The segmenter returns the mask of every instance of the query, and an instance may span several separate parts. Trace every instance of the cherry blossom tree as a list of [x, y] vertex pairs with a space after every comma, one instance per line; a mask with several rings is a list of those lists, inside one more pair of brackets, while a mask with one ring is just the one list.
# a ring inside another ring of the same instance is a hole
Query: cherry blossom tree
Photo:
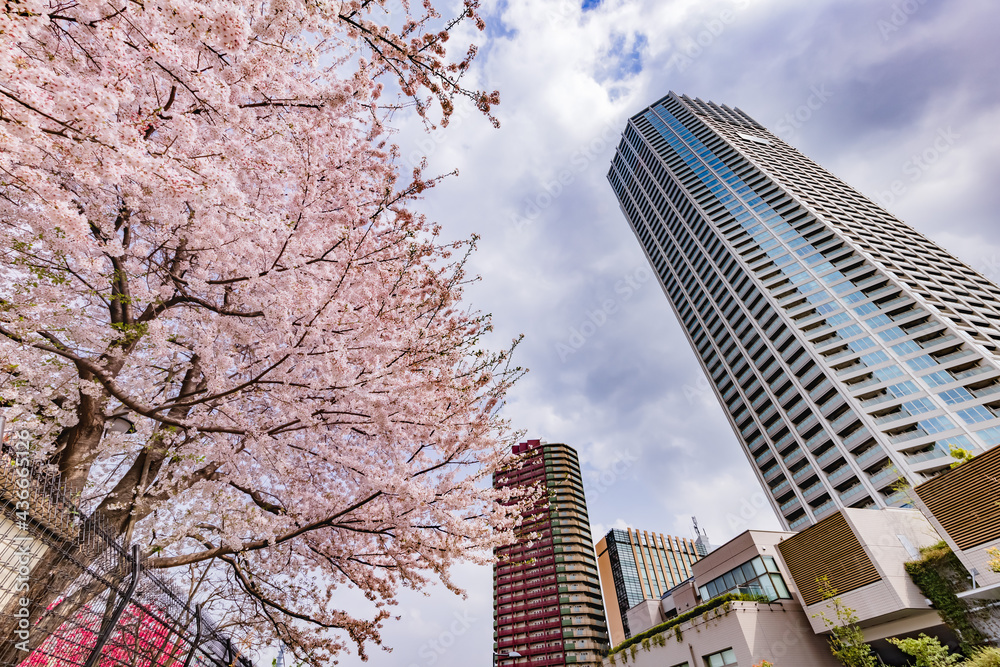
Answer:
[[[70, 492], [129, 542], [143, 545], [150, 567], [197, 574], [238, 623], [250, 647], [281, 641], [308, 664], [327, 664], [343, 650], [380, 644], [379, 632], [400, 587], [420, 588], [437, 579], [453, 589], [449, 568], [462, 557], [485, 563], [492, 548], [512, 539], [519, 503], [490, 489], [489, 476], [507, 461], [511, 432], [496, 412], [519, 369], [510, 366], [510, 351], [481, 348], [490, 319], [461, 305], [465, 263], [474, 241], [443, 244], [437, 227], [412, 211], [412, 200], [436, 181], [400, 169], [387, 120], [395, 113], [418, 113], [429, 126], [446, 123], [458, 100], [473, 104], [489, 118], [498, 97], [463, 84], [476, 48], [446, 49], [449, 37], [483, 29], [476, 0], [464, 0], [456, 18], [442, 18], [430, 0], [258, 0], [6, 0], [0, 19], [0, 393], [10, 423], [36, 434], [35, 455], [61, 473]], [[375, 605], [369, 617], [357, 618], [338, 607], [338, 592], [357, 588]], [[36, 616], [56, 598], [33, 601]]]

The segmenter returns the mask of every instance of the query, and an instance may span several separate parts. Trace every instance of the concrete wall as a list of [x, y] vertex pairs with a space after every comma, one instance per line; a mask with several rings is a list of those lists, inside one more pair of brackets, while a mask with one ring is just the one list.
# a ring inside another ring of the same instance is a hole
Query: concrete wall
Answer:
[[626, 614], [632, 636], [636, 635], [665, 621], [659, 600], [646, 600], [628, 610]]
[[[624, 665], [623, 652], [628, 665], [636, 667], [672, 667], [686, 662], [692, 667], [704, 667], [704, 656], [729, 648], [733, 648], [741, 667], [747, 667], [767, 659], [779, 667], [840, 667], [830, 653], [826, 639], [814, 634], [802, 609], [795, 604], [771, 605], [752, 602], [732, 602], [726, 607], [722, 607], [679, 625], [680, 640], [673, 627], [663, 633], [664, 643], [662, 647], [651, 643], [648, 651], [637, 645], [634, 659], [628, 649], [614, 656], [616, 665]], [[611, 658], [606, 658], [603, 665], [611, 665]]]
[[6, 517], [0, 516], [0, 612], [17, 607], [16, 601], [23, 597], [30, 597], [27, 591], [21, 590], [23, 583], [31, 584], [31, 572], [49, 548], [43, 543], [20, 529]]
[[[855, 535], [878, 572], [880, 580], [853, 590], [839, 592], [838, 596], [846, 607], [853, 608], [868, 641], [936, 626], [942, 623], [938, 614], [929, 607], [923, 595], [905, 571], [905, 563], [919, 557], [919, 549], [939, 542], [940, 538], [931, 525], [918, 510], [893, 508], [878, 510], [848, 509], [842, 511], [850, 529]], [[826, 632], [827, 626], [816, 614], [824, 613], [833, 621], [836, 617], [831, 605], [826, 601], [806, 607], [807, 618], [816, 633]], [[798, 586], [806, 586], [813, 582], [797, 582]]]

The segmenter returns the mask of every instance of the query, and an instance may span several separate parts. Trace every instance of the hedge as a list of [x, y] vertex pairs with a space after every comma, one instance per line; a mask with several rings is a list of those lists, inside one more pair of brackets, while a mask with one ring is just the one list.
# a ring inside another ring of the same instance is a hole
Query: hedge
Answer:
[[761, 597], [744, 594], [728, 593], [712, 599], [705, 603], [649, 629], [624, 641], [609, 651], [608, 656], [616, 654], [647, 639], [660, 634], [672, 628], [676, 628], [676, 636], [680, 639], [679, 625], [732, 601], [753, 601], [757, 602], [764, 601]]

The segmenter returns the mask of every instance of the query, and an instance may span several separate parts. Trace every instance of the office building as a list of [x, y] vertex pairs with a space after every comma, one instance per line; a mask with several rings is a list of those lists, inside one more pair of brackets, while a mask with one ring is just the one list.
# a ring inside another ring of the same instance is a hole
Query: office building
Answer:
[[[632, 647], [617, 645], [617, 656], [605, 660], [605, 665], [621, 665], [623, 656], [633, 667], [714, 667], [757, 664], [765, 660], [779, 666], [837, 667], [825, 637], [815, 633], [797, 595], [793, 581], [778, 556], [777, 546], [795, 534], [790, 532], [746, 531], [692, 564], [692, 576], [672, 589], [659, 601], [646, 600], [628, 611], [634, 636], [659, 626], [658, 637], [652, 637]], [[757, 596], [756, 600], [736, 600], [719, 604], [729, 592]]]
[[498, 563], [494, 566], [494, 603], [495, 653], [501, 666], [528, 665], [598, 665], [608, 642], [598, 574], [579, 463], [575, 450], [564, 444], [552, 444], [531, 440], [514, 446], [518, 461], [514, 467], [495, 476], [494, 484], [496, 488], [543, 484], [547, 495], [527, 514], [518, 532], [519, 542], [497, 550]]
[[920, 550], [939, 544], [940, 537], [924, 515], [915, 509], [891, 508], [876, 510], [844, 508], [826, 517], [816, 524], [776, 545], [784, 571], [789, 572], [797, 598], [805, 610], [814, 631], [820, 633], [829, 630], [820, 615], [836, 618], [831, 604], [825, 600], [818, 580], [825, 579], [844, 605], [854, 610], [865, 639], [887, 664], [909, 664], [892, 661], [899, 654], [886, 640], [892, 637], [913, 637], [922, 632], [957, 649], [958, 640], [907, 573], [905, 563], [920, 559]]
[[781, 140], [742, 111], [671, 93], [629, 120], [608, 176], [625, 214], [658, 277], [758, 477], [785, 527], [799, 530], [843, 508], [883, 508], [910, 504], [900, 484], [916, 485], [949, 466], [953, 446], [979, 454], [1000, 442], [999, 288]]
[[1000, 645], [1000, 572], [994, 563], [1000, 551], [1000, 450], [998, 446], [914, 488], [912, 494], [914, 501], [970, 574], [968, 590], [958, 593], [958, 598], [966, 603], [989, 608], [989, 615], [993, 620], [992, 627], [983, 628], [983, 633]]
[[691, 564], [699, 558], [698, 545], [691, 540], [627, 528], [627, 530], [612, 529], [596, 545], [598, 567], [600, 574], [611, 644], [615, 645], [632, 636], [626, 614], [629, 610], [645, 600], [653, 600], [658, 604], [662, 595], [691, 576]]

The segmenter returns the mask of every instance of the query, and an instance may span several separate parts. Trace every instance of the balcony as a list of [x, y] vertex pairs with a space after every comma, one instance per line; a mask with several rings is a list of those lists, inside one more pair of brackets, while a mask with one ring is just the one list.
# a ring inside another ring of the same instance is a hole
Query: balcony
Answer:
[[815, 414], [811, 414], [796, 425], [796, 431], [801, 434], [806, 432], [813, 426], [818, 423], [818, 419]]
[[916, 326], [903, 328], [907, 335], [912, 335], [924, 331], [944, 327], [943, 323], [935, 321], [930, 321]]
[[935, 443], [934, 447], [929, 450], [915, 454], [907, 455], [905, 460], [909, 464], [914, 464], [934, 459], [945, 457], [951, 457], [951, 453], [950, 448], [946, 448], [939, 444]]
[[773, 452], [769, 448], [762, 453], [754, 457], [758, 467], [759, 467], [766, 462], [774, 458]]
[[820, 406], [821, 412], [825, 417], [835, 411], [845, 404], [845, 399], [840, 395], [833, 395], [827, 402]]
[[944, 335], [939, 335], [931, 339], [920, 341], [913, 341], [923, 349], [928, 350], [941, 346], [947, 343], [952, 343], [959, 340], [956, 336], [951, 334]]
[[917, 427], [898, 434], [890, 436], [888, 439], [891, 444], [897, 444], [905, 442], [926, 436], [932, 435], [923, 429], [924, 428]]
[[821, 353], [826, 349], [830, 347], [834, 344], [844, 340], [839, 334], [835, 334], [818, 342], [812, 342], [812, 337], [815, 331], [810, 331], [807, 335], [814, 346], [815, 350]]
[[[887, 285], [887, 286], [866, 294], [866, 297], [873, 300], [885, 295], [895, 292], [899, 292], [899, 288], [893, 285]], [[895, 303], [890, 301], [889, 303]]]
[[977, 352], [971, 349], [961, 349], [959, 350], [940, 357], [934, 356], [933, 358], [940, 364], [944, 364], [963, 358], [978, 354]]
[[811, 463], [807, 463], [802, 469], [796, 470], [794, 474], [792, 474], [792, 479], [794, 479], [796, 483], [798, 483], [805, 479], [807, 479], [816, 472], [813, 468]]
[[782, 514], [786, 514], [793, 508], [797, 508], [801, 506], [800, 500], [796, 497], [780, 505], [780, 510]]
[[836, 485], [837, 482], [847, 478], [847, 476], [853, 474], [853, 469], [845, 463], [845, 464], [838, 468], [828, 475], [828, 481], [832, 484]]
[[908, 296], [902, 296], [883, 303], [878, 304], [878, 306], [882, 311], [888, 310], [898, 305], [908, 302], [913, 300]]
[[836, 509], [836, 505], [833, 499], [830, 499], [813, 509], [813, 515], [817, 521], [820, 517], [827, 514]]
[[820, 429], [817, 433], [809, 437], [805, 442], [806, 447], [811, 451], [815, 449], [819, 445], [830, 439], [829, 433], [824, 429]]
[[787, 455], [783, 457], [786, 466], [790, 466], [797, 462], [803, 458], [804, 454], [802, 450], [797, 448], [791, 452]]
[[844, 446], [851, 450], [855, 449], [860, 444], [873, 437], [869, 430], [864, 425], [842, 440]]
[[838, 360], [845, 359], [853, 355], [858, 355], [861, 353], [854, 350], [847, 348], [847, 349], [832, 355], [825, 357], [825, 361], [830, 365], [834, 365]]
[[823, 466], [832, 461], [838, 458], [843, 458], [843, 452], [838, 447], [834, 446], [822, 455], [818, 457], [816, 461], [818, 465]]
[[996, 383], [977, 389], [970, 389], [969, 391], [975, 396], [979, 398], [993, 394], [1000, 393], [1000, 383]]
[[863, 468], [867, 467], [869, 464], [879, 460], [887, 456], [886, 452], [879, 446], [875, 446], [856, 457], [856, 460], [859, 466]]
[[790, 491], [791, 487], [790, 482], [786, 479], [776, 486], [770, 489], [772, 495], [776, 498], [780, 498], [786, 491]]
[[877, 490], [892, 483], [894, 483], [900, 479], [900, 474], [894, 465], [890, 465], [870, 476], [870, 480]]
[[834, 431], [839, 431], [848, 425], [859, 419], [858, 415], [853, 410], [848, 409], [845, 413], [830, 422]]
[[[867, 365], [857, 360], [855, 363], [835, 371], [837, 377], [842, 377], [854, 372], [859, 371], [868, 367]], [[858, 383], [860, 384], [850, 385], [851, 390], [868, 385], [864, 383]], [[873, 378], [876, 382], [881, 381]], [[869, 381], [871, 383], [875, 383], [870, 381]]]
[[975, 366], [966, 370], [958, 372], [948, 371], [955, 381], [962, 380], [973, 376], [997, 371], [992, 366]]
[[815, 387], [808, 392], [810, 397], [814, 400], [823, 395], [828, 389], [832, 387], [832, 381], [828, 378], [823, 380], [820, 384]]
[[839, 494], [840, 500], [846, 504], [857, 500], [860, 495], [865, 494], [865, 490], [862, 484], [859, 482], [843, 492]]
[[825, 488], [821, 481], [817, 481], [802, 491], [803, 497], [808, 501], [812, 500], [825, 490]]
[[876, 425], [886, 424], [901, 420], [909, 417], [913, 417], [912, 413], [904, 409], [901, 409], [894, 412], [875, 418], [874, 421]]
[[893, 395], [886, 392], [871, 398], [861, 401], [861, 406], [867, 408], [896, 399], [901, 398]]

